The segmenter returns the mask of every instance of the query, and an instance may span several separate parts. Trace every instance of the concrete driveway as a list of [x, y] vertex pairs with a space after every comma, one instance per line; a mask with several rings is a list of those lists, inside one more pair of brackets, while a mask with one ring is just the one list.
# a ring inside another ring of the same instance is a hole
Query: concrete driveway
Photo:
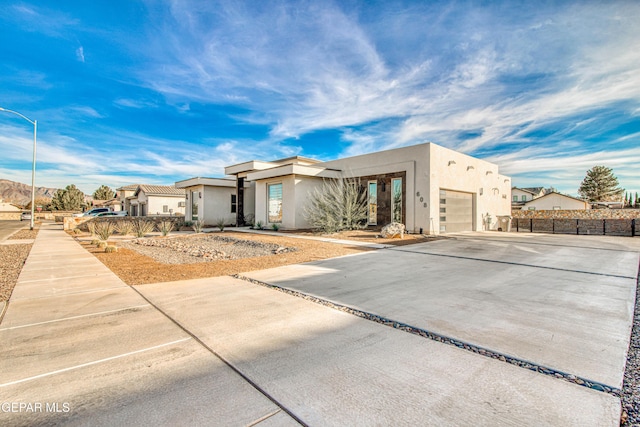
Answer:
[[[223, 277], [128, 287], [55, 225], [42, 227], [16, 287], [0, 329], [1, 425], [278, 425], [460, 425], [617, 426], [620, 420], [620, 400], [614, 394], [598, 391], [364, 319], [345, 312], [240, 279]], [[247, 275], [398, 320], [520, 358], [530, 357], [535, 363], [557, 367], [616, 388], [628, 339], [638, 257], [631, 239], [564, 239], [553, 236], [517, 236], [489, 234], [374, 252]], [[596, 266], [618, 261], [619, 270]]]
[[377, 251], [372, 253], [249, 273], [250, 278], [301, 292], [420, 328], [616, 389], [621, 389], [632, 321], [639, 261], [640, 239], [585, 236], [501, 234], [459, 234], [446, 240]]

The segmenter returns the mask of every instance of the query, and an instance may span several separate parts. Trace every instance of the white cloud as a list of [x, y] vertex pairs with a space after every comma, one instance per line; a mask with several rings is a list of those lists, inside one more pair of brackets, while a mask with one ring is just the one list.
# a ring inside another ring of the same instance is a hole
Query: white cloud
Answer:
[[78, 60], [79, 61], [83, 63], [85, 62], [84, 49], [81, 45], [80, 47], [76, 49], [76, 57]]

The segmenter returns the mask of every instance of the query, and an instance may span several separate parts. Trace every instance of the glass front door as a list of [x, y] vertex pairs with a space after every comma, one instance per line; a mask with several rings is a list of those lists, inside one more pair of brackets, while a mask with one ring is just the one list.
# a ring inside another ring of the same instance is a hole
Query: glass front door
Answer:
[[368, 225], [377, 225], [377, 181], [369, 181], [368, 186]]

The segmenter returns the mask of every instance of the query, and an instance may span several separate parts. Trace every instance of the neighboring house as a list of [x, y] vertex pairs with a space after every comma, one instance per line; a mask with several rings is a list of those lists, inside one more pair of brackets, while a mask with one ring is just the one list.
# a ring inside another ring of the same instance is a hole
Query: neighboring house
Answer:
[[21, 209], [11, 203], [5, 202], [1, 199], [0, 200], [0, 211], [5, 212], [21, 212]]
[[562, 194], [556, 192], [552, 192], [525, 203], [522, 208], [522, 210], [586, 210], [591, 208], [587, 201]]
[[16, 206], [10, 203], [4, 202], [0, 198], [0, 220], [18, 220], [21, 218], [21, 214], [22, 210]]
[[512, 187], [511, 191], [512, 197], [512, 209], [521, 209], [523, 205], [527, 202], [537, 198], [541, 197], [546, 194], [544, 187], [538, 187], [522, 188]]
[[201, 220], [208, 225], [213, 225], [223, 221], [225, 225], [238, 223], [237, 217], [238, 211], [243, 211], [245, 215], [254, 213], [254, 203], [255, 197], [253, 187], [248, 183], [244, 183], [244, 187], [241, 192], [243, 198], [238, 198], [237, 183], [235, 179], [195, 177], [175, 183], [176, 188], [185, 190], [185, 219], [193, 221]]
[[184, 215], [185, 211], [185, 193], [184, 189], [179, 189], [174, 186], [168, 186], [140, 184], [132, 196], [127, 197], [126, 199], [130, 206], [128, 212], [130, 216], [161, 216]]
[[[383, 226], [394, 220], [403, 223], [410, 232], [433, 233], [482, 230], [488, 228], [495, 229], [497, 225], [496, 216], [511, 214], [511, 187], [509, 178], [499, 174], [497, 165], [430, 143], [417, 145], [325, 162], [301, 157], [294, 157], [270, 162], [252, 161], [226, 167], [225, 173], [236, 177], [238, 191], [243, 193], [247, 181], [255, 183], [255, 220], [267, 225], [276, 224], [285, 229], [302, 229], [311, 227], [304, 217], [304, 209], [313, 190], [323, 185], [323, 179], [350, 177], [359, 179], [362, 191], [366, 192], [369, 213], [368, 226]], [[238, 208], [238, 224], [245, 212]]]
[[111, 210], [115, 212], [123, 210], [122, 207], [122, 203], [116, 196], [116, 198], [109, 200], [92, 200], [92, 207], [107, 207], [111, 209]]
[[135, 199], [134, 195], [138, 188], [140, 184], [131, 184], [133, 185], [128, 185], [116, 189], [116, 197], [120, 202], [121, 210], [126, 211], [132, 216], [131, 205], [131, 200]]

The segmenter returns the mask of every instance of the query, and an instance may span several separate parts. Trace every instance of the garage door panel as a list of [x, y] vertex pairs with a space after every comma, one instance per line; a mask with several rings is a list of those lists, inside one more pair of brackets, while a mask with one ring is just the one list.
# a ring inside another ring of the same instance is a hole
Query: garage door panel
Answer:
[[440, 190], [440, 232], [473, 231], [473, 201], [472, 194], [447, 190]]

